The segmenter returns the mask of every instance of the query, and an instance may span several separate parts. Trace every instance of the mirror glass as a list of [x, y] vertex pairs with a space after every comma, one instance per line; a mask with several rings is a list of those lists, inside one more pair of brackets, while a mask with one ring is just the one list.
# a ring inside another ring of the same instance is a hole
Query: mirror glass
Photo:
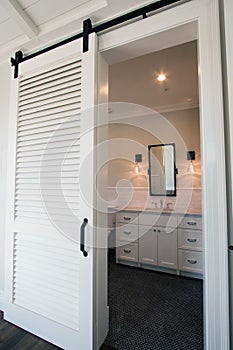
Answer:
[[168, 144], [164, 144], [150, 145], [148, 146], [149, 158], [149, 177], [150, 195], [171, 196], [176, 196], [176, 177], [175, 154], [175, 144], [172, 143]]

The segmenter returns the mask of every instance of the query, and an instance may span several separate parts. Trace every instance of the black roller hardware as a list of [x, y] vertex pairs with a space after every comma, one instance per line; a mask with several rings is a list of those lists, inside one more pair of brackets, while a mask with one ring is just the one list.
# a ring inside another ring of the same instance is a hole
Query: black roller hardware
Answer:
[[[140, 8], [127, 13], [103, 23], [92, 26], [92, 22], [89, 18], [83, 21], [83, 32], [81, 32], [63, 40], [33, 53], [25, 55], [20, 51], [20, 55], [17, 57], [19, 51], [15, 53], [15, 58], [11, 58], [11, 64], [15, 69], [14, 74], [14, 78], [18, 78], [18, 70], [19, 64], [25, 61], [33, 58], [78, 39], [83, 37], [83, 52], [87, 52], [89, 48], [89, 35], [94, 32], [96, 34], [106, 30], [110, 29], [115, 26], [120, 25], [129, 21], [140, 18], [146, 19], [149, 13], [159, 11], [173, 5], [173, 6], [181, 4], [185, 1], [183, 0], [160, 0], [144, 6]], [[193, 0], [184, 0], [188, 2]]]

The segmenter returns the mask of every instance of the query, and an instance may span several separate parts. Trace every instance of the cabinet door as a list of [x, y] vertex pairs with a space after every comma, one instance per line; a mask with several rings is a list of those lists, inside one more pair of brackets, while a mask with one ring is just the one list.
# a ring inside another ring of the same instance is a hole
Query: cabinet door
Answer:
[[158, 265], [164, 267], [176, 269], [178, 264], [177, 263], [177, 229], [159, 227], [157, 230], [158, 234]]
[[157, 255], [158, 247], [157, 242], [158, 236], [157, 229], [156, 227], [152, 228], [151, 227], [139, 226], [139, 262], [142, 263], [154, 265], [157, 265], [158, 259]]

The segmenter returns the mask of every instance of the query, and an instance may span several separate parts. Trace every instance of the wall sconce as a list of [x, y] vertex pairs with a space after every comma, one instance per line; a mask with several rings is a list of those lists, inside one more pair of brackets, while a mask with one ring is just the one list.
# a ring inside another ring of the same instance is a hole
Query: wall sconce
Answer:
[[140, 171], [140, 168], [138, 164], [139, 163], [143, 162], [142, 161], [142, 154], [136, 154], [135, 157], [135, 172], [137, 175]]
[[188, 171], [191, 173], [193, 173], [194, 169], [193, 170], [193, 165], [192, 161], [195, 160], [195, 151], [188, 151], [187, 154], [187, 160], [190, 160], [189, 167], [188, 166]]

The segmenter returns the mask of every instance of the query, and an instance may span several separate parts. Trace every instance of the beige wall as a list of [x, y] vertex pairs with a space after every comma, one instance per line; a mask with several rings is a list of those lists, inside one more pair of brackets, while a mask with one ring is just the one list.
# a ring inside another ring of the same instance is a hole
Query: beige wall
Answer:
[[[187, 43], [155, 52], [122, 62], [110, 66], [109, 100], [112, 102], [128, 102], [146, 106], [155, 110], [160, 110], [160, 107], [166, 107], [166, 111], [170, 107], [174, 110], [177, 105], [189, 108], [189, 107], [198, 106], [198, 77], [197, 54], [197, 48], [196, 41], [192, 41]], [[165, 73], [167, 77], [166, 81], [161, 83], [156, 80], [157, 76], [161, 72]]]
[[[155, 116], [142, 117], [140, 127], [133, 125], [128, 125], [123, 123], [117, 124], [110, 124], [109, 129], [109, 137], [110, 141], [109, 146], [109, 186], [114, 188], [121, 179], [128, 180], [134, 187], [148, 187], [148, 178], [147, 174], [148, 164], [148, 145], [161, 143], [175, 143], [176, 151], [176, 165], [179, 171], [177, 178], [178, 182], [178, 187], [201, 187], [200, 151], [200, 139], [199, 116], [199, 109], [193, 109], [176, 111], [163, 114], [163, 117], [174, 127], [176, 132], [181, 136], [176, 144], [177, 134], [174, 132], [174, 139], [170, 133], [166, 139], [159, 140], [159, 135], [155, 135], [153, 129]], [[196, 154], [196, 159], [193, 163], [194, 167], [194, 172], [191, 176], [188, 170], [189, 163], [186, 158], [186, 154], [187, 150], [194, 150]], [[141, 171], [139, 175], [135, 174], [135, 167], [134, 160], [137, 153], [142, 154]], [[147, 118], [147, 124], [145, 120]]]
[[[135, 187], [148, 187], [148, 144], [175, 143], [176, 151], [176, 165], [179, 171], [177, 178], [177, 186], [181, 188], [188, 187], [201, 187], [200, 142], [200, 134], [198, 100], [197, 58], [196, 41], [188, 43], [115, 64], [110, 66], [109, 73], [110, 110], [117, 110], [117, 102], [122, 104], [122, 109], [134, 113], [135, 107], [137, 117], [128, 118], [126, 113], [126, 121], [121, 119], [121, 123], [112, 123], [110, 113], [109, 137], [111, 141], [109, 145], [109, 187], [115, 187], [122, 178]], [[194, 167], [194, 173], [191, 177], [188, 169], [187, 150], [196, 152], [196, 159], [193, 163]], [[134, 156], [139, 153], [143, 156], [140, 175], [135, 174]], [[167, 72], [167, 81], [161, 84], [155, 81], [155, 74], [160, 71]], [[156, 111], [160, 111], [159, 115]]]

